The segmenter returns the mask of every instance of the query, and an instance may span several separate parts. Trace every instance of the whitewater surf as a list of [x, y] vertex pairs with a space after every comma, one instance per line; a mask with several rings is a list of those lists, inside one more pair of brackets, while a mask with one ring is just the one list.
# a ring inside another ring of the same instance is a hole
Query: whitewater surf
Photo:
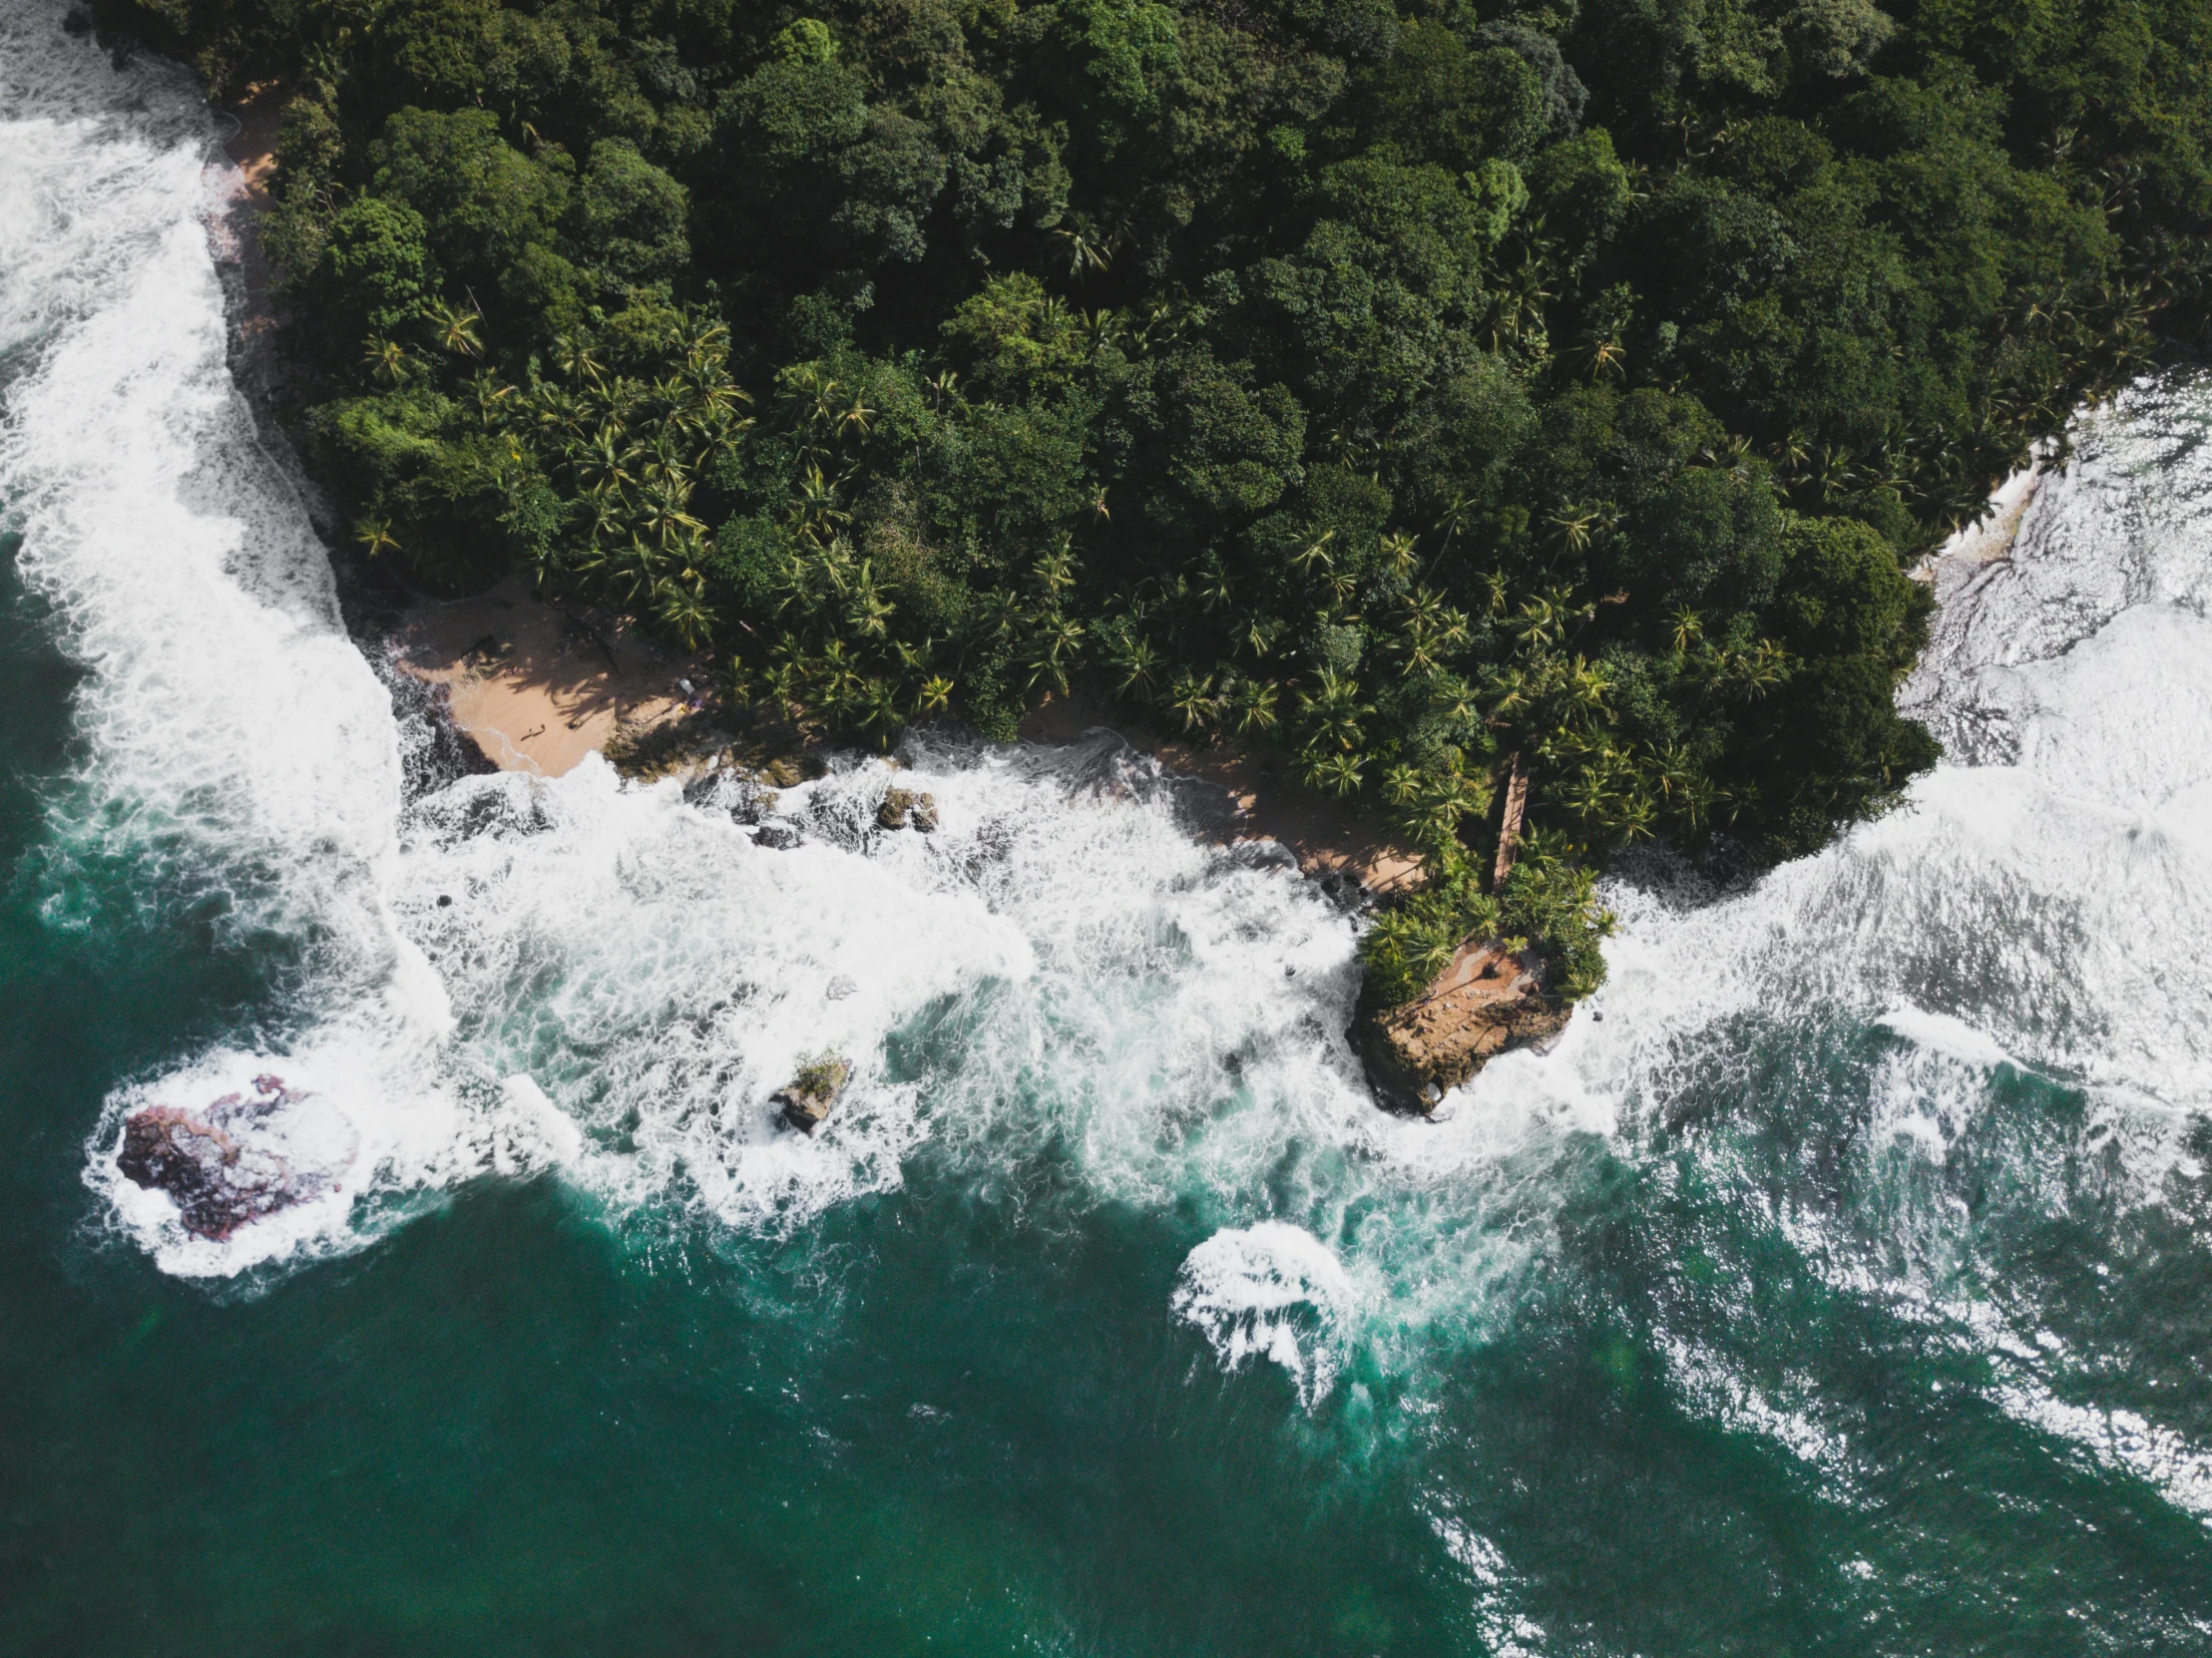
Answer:
[[[1549, 1053], [1505, 1056], [1427, 1122], [1377, 1111], [1342, 1038], [1357, 988], [1356, 919], [1277, 861], [1206, 845], [1183, 820], [1174, 778], [1105, 733], [1069, 748], [997, 748], [920, 734], [889, 762], [853, 755], [779, 802], [804, 839], [776, 849], [709, 797], [626, 783], [597, 759], [567, 777], [469, 776], [408, 796], [404, 750], [424, 735], [342, 623], [326, 550], [228, 369], [226, 309], [239, 299], [211, 227], [238, 186], [186, 76], [145, 61], [119, 70], [39, 6], [0, 11], [0, 503], [17, 573], [76, 670], [69, 760], [38, 784], [39, 835], [19, 874], [52, 938], [179, 930], [257, 963], [255, 988], [221, 1035], [119, 1077], [77, 1122], [92, 1227], [213, 1293], [298, 1283], [488, 1183], [555, 1180], [599, 1229], [653, 1250], [804, 1249], [812, 1232], [890, 1196], [1003, 1211], [1042, 1240], [1089, 1237], [1119, 1215], [1197, 1238], [1141, 1295], [1239, 1380], [1279, 1370], [1286, 1416], [1356, 1459], [1394, 1446], [1417, 1469], [1400, 1490], [1494, 1650], [1581, 1649], [1505, 1494], [1527, 1470], [1503, 1407], [1468, 1407], [1472, 1357], [1574, 1343], [1600, 1388], [1654, 1386], [1683, 1424], [1753, 1442], [1859, 1529], [1831, 1587], [1852, 1608], [1922, 1562], [1882, 1516], [1966, 1399], [2028, 1437], [1969, 1476], [2000, 1492], [2022, 1467], [2090, 1467], [2212, 1522], [2212, 1394], [2186, 1323], [2145, 1332], [2134, 1309], [2180, 1261], [2202, 1266], [2212, 1055], [2212, 386], [2152, 383], [2078, 420], [2071, 457], [2038, 490], [2008, 559], [1944, 570], [1936, 641], [1902, 696], [1947, 748], [1898, 813], [1737, 890], [1652, 871], [1611, 882], [1610, 977]], [[119, 1171], [127, 1117], [153, 1104], [200, 1111], [234, 1095], [232, 1133], [280, 1163], [296, 1200], [216, 1237]], [[813, 1139], [779, 1128], [766, 1100], [809, 1051], [856, 1060], [845, 1100]], [[2118, 1590], [2097, 1614], [2107, 1632], [2182, 1631], [2195, 1614]], [[893, 779], [940, 802], [934, 835], [880, 830], [875, 810]]]

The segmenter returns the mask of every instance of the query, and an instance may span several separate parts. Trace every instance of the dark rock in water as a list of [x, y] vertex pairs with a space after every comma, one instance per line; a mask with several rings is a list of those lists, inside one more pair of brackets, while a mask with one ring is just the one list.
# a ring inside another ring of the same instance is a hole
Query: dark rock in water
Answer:
[[1450, 965], [1419, 999], [1394, 1010], [1361, 1010], [1348, 1034], [1380, 1102], [1392, 1108], [1429, 1114], [1448, 1091], [1465, 1083], [1497, 1054], [1521, 1046], [1543, 1046], [1564, 1027], [1572, 1010], [1546, 993], [1542, 961], [1513, 954], [1498, 940], [1471, 938], [1462, 944]]
[[785, 850], [797, 848], [805, 839], [804, 833], [797, 825], [786, 820], [771, 820], [760, 823], [755, 835], [755, 844], [770, 849]]
[[811, 1135], [830, 1112], [851, 1074], [851, 1062], [841, 1056], [822, 1055], [803, 1062], [793, 1081], [770, 1097], [786, 1123]]
[[228, 1094], [199, 1115], [161, 1104], [143, 1109], [127, 1117], [118, 1170], [140, 1186], [165, 1192], [177, 1203], [185, 1228], [198, 1236], [221, 1242], [244, 1224], [277, 1211], [310, 1194], [310, 1183], [297, 1180], [282, 1158], [231, 1133], [230, 1125], [262, 1115], [297, 1098], [276, 1076], [255, 1077], [253, 1095]]
[[450, 685], [425, 681], [402, 668], [389, 645], [384, 650], [367, 652], [372, 667], [391, 698], [401, 754], [404, 798], [412, 803], [463, 777], [497, 772], [496, 765], [455, 721], [450, 707]]
[[877, 814], [877, 822], [884, 830], [895, 830], [910, 827], [922, 832], [933, 832], [939, 825], [938, 809], [933, 795], [892, 787], [887, 792]]

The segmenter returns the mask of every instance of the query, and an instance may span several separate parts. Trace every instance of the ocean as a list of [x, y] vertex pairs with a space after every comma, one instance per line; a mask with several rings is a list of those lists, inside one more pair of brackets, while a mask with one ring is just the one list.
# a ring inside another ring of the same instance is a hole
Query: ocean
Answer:
[[[2207, 1653], [2212, 1635], [2212, 381], [2161, 379], [2083, 415], [2003, 562], [1944, 566], [1936, 643], [1902, 696], [1947, 745], [1902, 811], [1759, 879], [1719, 885], [1655, 860], [1611, 879], [1610, 978], [1549, 1052], [1501, 1058], [1427, 1122], [1377, 1110], [1345, 1045], [1359, 919], [1271, 855], [1210, 844], [1171, 775], [1105, 732], [1063, 749], [910, 738], [897, 779], [941, 803], [934, 836], [873, 827], [890, 766], [855, 754], [780, 802], [805, 838], [780, 850], [674, 785], [629, 786], [598, 760], [561, 779], [439, 775], [422, 714], [348, 628], [299, 484], [231, 375], [221, 125], [173, 66], [112, 63], [47, 4], [0, 2], [0, 1653], [1679, 1655]], [[215, 1242], [116, 1168], [128, 1114], [263, 1097], [236, 1130], [300, 1198]], [[813, 1139], [777, 1126], [767, 1096], [818, 1050], [853, 1058], [848, 1096]]]

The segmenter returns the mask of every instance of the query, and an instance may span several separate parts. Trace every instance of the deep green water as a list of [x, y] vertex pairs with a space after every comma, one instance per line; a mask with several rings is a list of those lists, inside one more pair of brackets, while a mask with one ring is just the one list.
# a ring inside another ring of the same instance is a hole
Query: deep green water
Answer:
[[[1960, 595], [1921, 696], [1954, 752], [1907, 816], [1742, 892], [1622, 886], [1612, 984], [1555, 1054], [1497, 1065], [1443, 1125], [1391, 1122], [1368, 1107], [1338, 1043], [1351, 932], [1317, 892], [1196, 847], [1163, 789], [1092, 790], [1105, 759], [917, 753], [947, 803], [943, 854], [839, 837], [835, 804], [882, 782], [864, 767], [825, 792], [809, 850], [768, 854], [672, 801], [461, 781], [401, 808], [391, 715], [316, 597], [319, 566], [222, 376], [220, 294], [198, 220], [204, 121], [156, 70], [118, 79], [35, 5], [0, 14], [0, 216], [37, 231], [0, 258], [0, 497], [14, 527], [0, 577], [0, 1654], [2087, 1654], [2212, 1652], [2212, 1216], [2205, 811], [2212, 810], [2212, 493], [2201, 445], [2212, 394], [2183, 386], [2109, 418], [2003, 587]], [[201, 1099], [235, 1053], [306, 1076], [359, 1137], [348, 1196], [281, 1248], [196, 1246], [114, 1181], [118, 1113], [146, 1097]], [[739, 1110], [821, 1029], [862, 1057], [855, 1101], [819, 1145], [793, 1147]], [[568, 1161], [495, 1155], [498, 1078], [524, 1070], [585, 1133]], [[451, 999], [450, 1028], [427, 1011], [416, 960]], [[862, 980], [852, 1000], [822, 999], [830, 967]]]

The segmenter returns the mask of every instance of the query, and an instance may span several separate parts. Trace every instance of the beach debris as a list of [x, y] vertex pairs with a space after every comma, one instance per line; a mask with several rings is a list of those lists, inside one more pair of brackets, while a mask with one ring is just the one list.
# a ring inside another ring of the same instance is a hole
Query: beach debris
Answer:
[[885, 831], [911, 827], [924, 833], [935, 832], [939, 822], [938, 809], [933, 794], [893, 788], [888, 790], [877, 814], [877, 822]]
[[811, 1135], [827, 1117], [851, 1075], [852, 1065], [848, 1058], [826, 1051], [803, 1057], [793, 1080], [771, 1096], [771, 1105], [776, 1106], [785, 1124]]
[[1361, 1008], [1348, 1035], [1380, 1103], [1390, 1108], [1430, 1114], [1448, 1091], [1464, 1084], [1497, 1054], [1525, 1045], [1543, 1049], [1566, 1025], [1572, 1009], [1547, 994], [1543, 961], [1532, 954], [1514, 954], [1498, 939], [1472, 936], [1460, 946], [1446, 970], [1415, 1001], [1390, 1011]]
[[196, 1236], [221, 1242], [240, 1227], [320, 1192], [326, 1183], [321, 1177], [296, 1175], [283, 1158], [248, 1137], [250, 1125], [305, 1097], [274, 1075], [254, 1076], [251, 1091], [227, 1094], [197, 1114], [168, 1105], [149, 1106], [127, 1116], [117, 1165], [121, 1173], [143, 1188], [164, 1191], [176, 1203], [185, 1228]]

